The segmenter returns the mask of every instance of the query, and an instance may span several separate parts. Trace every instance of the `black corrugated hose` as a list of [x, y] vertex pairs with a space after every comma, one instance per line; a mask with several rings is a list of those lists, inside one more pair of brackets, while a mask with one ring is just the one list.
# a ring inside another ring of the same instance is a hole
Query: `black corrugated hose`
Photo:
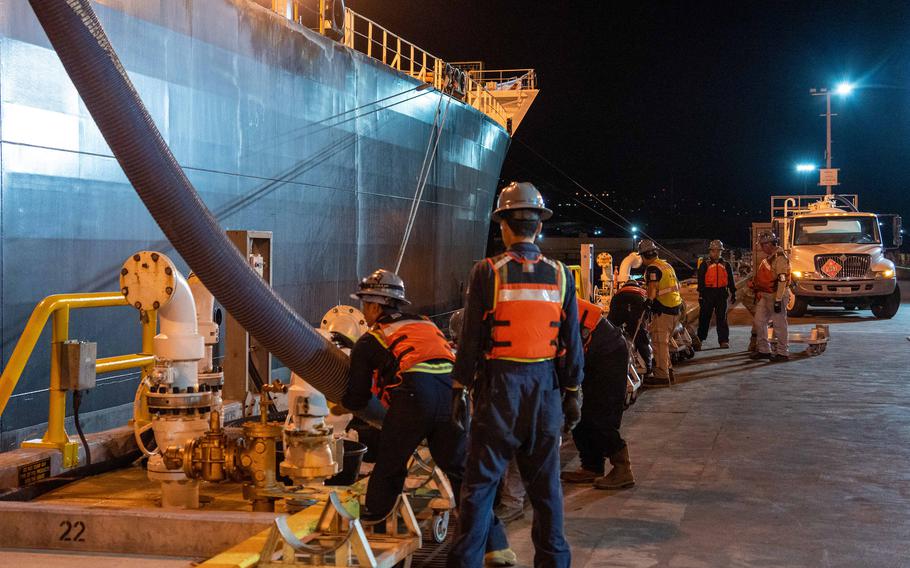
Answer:
[[89, 0], [30, 0], [31, 5], [73, 83], [127, 177], [166, 237], [222, 305], [264, 346], [293, 371], [324, 393], [330, 401], [339, 402], [347, 383], [348, 358], [316, 332], [264, 283], [229, 240], [199, 196], [170, 151], [130, 81], [99, 22]]

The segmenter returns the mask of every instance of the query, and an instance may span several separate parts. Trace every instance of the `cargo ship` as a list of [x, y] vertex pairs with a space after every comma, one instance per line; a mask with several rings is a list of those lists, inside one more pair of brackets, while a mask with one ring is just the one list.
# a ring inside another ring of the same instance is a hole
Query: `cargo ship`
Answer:
[[[271, 232], [271, 286], [295, 311], [315, 323], [329, 306], [344, 302], [361, 277], [378, 267], [393, 267], [401, 256], [401, 272], [416, 310], [435, 315], [457, 307], [471, 262], [484, 254], [491, 207], [510, 137], [538, 92], [534, 70], [490, 71], [480, 63], [450, 64], [337, 3], [219, 0], [163, 2], [102, 0], [92, 4], [115, 50], [181, 168], [224, 229]], [[157, 250], [171, 256], [182, 271], [189, 271], [133, 190], [75, 88], [26, 0], [1, 0], [0, 5], [0, 185], [0, 235], [2, 350], [5, 366], [33, 309], [46, 296], [58, 293], [115, 291], [122, 260], [138, 250]], [[0, 419], [0, 451], [42, 435], [47, 417], [50, 332], [44, 331]], [[98, 357], [140, 351], [134, 315], [127, 307], [98, 311], [82, 310], [70, 320], [70, 337], [98, 342]], [[139, 378], [138, 370], [100, 375], [82, 410], [85, 427], [95, 431], [126, 422]], [[399, 254], [409, 224], [411, 235], [403, 254]]]

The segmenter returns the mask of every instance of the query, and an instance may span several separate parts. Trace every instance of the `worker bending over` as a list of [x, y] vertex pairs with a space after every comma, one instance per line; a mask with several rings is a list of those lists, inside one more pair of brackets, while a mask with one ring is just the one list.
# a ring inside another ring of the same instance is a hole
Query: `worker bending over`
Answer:
[[[409, 304], [402, 279], [392, 272], [380, 269], [363, 279], [353, 298], [359, 299], [370, 331], [359, 338], [352, 349], [348, 388], [342, 400], [343, 407], [355, 411], [366, 407], [373, 394], [374, 377], [379, 387], [380, 398], [388, 408], [382, 427], [376, 463], [369, 480], [362, 519], [367, 522], [378, 521], [389, 514], [404, 486], [408, 462], [422, 440], [426, 440], [434, 461], [448, 477], [457, 500], [460, 495], [465, 462], [466, 433], [451, 422], [452, 384], [451, 375], [454, 353], [440, 330], [427, 318], [401, 312], [401, 307]], [[485, 542], [489, 551], [510, 551], [503, 524], [491, 516], [486, 522], [492, 527]]]
[[[788, 324], [786, 311], [789, 298], [790, 265], [787, 255], [779, 245], [779, 239], [773, 232], [767, 231], [759, 234], [759, 243], [762, 251], [766, 256], [759, 265], [752, 282], [752, 286], [757, 298], [756, 311], [754, 318], [757, 341], [757, 351], [749, 357], [755, 360], [770, 360], [776, 362], [789, 360], [788, 341]], [[773, 325], [775, 335], [777, 339], [776, 353], [772, 354], [768, 336], [769, 323]]]
[[678, 280], [674, 270], [669, 263], [659, 258], [657, 245], [651, 239], [645, 239], [640, 242], [638, 251], [642, 259], [642, 263], [645, 268], [645, 279], [649, 304], [651, 312], [650, 331], [653, 342], [655, 361], [653, 374], [644, 378], [643, 384], [647, 386], [668, 386], [673, 381], [669, 348], [669, 342], [679, 318], [682, 302]]
[[[629, 353], [628, 346], [621, 331], [602, 316], [600, 307], [590, 302], [578, 299], [578, 307], [584, 354], [585, 398], [580, 421], [573, 431], [573, 437], [581, 462], [581, 468], [573, 472], [562, 472], [561, 479], [569, 483], [592, 483], [597, 489], [620, 489], [634, 486], [634, 481], [627, 444], [620, 435], [620, 427], [625, 405], [628, 380]], [[611, 462], [612, 468], [608, 475], [604, 475], [606, 458]]]
[[[563, 496], [559, 476], [560, 468], [559, 447], [561, 427], [574, 428], [580, 417], [583, 358], [572, 274], [562, 264], [544, 257], [533, 241], [552, 212], [544, 206], [543, 198], [531, 183], [512, 183], [501, 192], [493, 218], [499, 225], [507, 251], [501, 255], [478, 262], [472, 270], [466, 298], [465, 315], [453, 377], [456, 388], [473, 388], [474, 416], [470, 426], [468, 455], [457, 535], [448, 559], [449, 566], [476, 568], [483, 564], [483, 544], [486, 540], [497, 486], [510, 461], [515, 457], [534, 510], [532, 538], [535, 548], [534, 565], [561, 568], [571, 566], [570, 550], [563, 533]], [[456, 390], [455, 419], [463, 398]], [[558, 370], [554, 360], [564, 350], [564, 359]]]
[[610, 307], [607, 318], [615, 327], [620, 328], [633, 344], [645, 365], [644, 375], [652, 374], [653, 370], [653, 352], [648, 327], [647, 292], [638, 280], [629, 280], [623, 284], [610, 300]]
[[711, 321], [713, 315], [715, 319], [719, 345], [723, 349], [729, 349], [729, 328], [727, 320], [728, 303], [732, 306], [736, 301], [736, 289], [731, 265], [720, 256], [724, 248], [721, 240], [712, 240], [709, 246], [709, 257], [699, 264], [697, 275], [697, 287], [700, 305], [698, 335], [700, 342], [706, 341]]

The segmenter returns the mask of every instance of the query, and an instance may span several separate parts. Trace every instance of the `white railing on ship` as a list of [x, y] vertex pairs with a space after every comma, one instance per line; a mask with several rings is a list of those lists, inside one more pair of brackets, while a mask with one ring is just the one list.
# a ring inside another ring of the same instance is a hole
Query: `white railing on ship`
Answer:
[[537, 77], [534, 69], [498, 69], [494, 70], [482, 69], [469, 69], [468, 71], [471, 78], [484, 86], [488, 90], [537, 89]]

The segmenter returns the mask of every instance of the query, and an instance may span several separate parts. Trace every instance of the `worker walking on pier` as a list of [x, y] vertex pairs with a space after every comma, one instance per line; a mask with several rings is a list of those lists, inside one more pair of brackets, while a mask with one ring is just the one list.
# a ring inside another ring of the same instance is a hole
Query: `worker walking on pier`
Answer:
[[[621, 489], [634, 486], [634, 481], [627, 444], [620, 434], [621, 419], [624, 411], [628, 379], [629, 349], [622, 331], [603, 317], [601, 308], [595, 304], [579, 299], [578, 306], [581, 333], [585, 358], [584, 370], [585, 380], [585, 398], [580, 421], [573, 431], [573, 437], [582, 464], [579, 470], [562, 472], [561, 479], [569, 483], [592, 483], [597, 489]], [[613, 467], [605, 476], [605, 462], [608, 458]]]
[[[766, 258], [762, 260], [751, 283], [757, 299], [754, 319], [757, 338], [757, 351], [749, 357], [755, 360], [770, 360], [776, 362], [789, 360], [788, 341], [788, 324], [786, 311], [789, 298], [790, 264], [786, 253], [779, 245], [779, 239], [773, 232], [767, 231], [759, 234], [759, 243]], [[768, 336], [769, 323], [773, 325], [774, 334], [777, 338], [776, 353], [772, 354]]]
[[[477, 263], [472, 270], [466, 298], [465, 315], [453, 377], [456, 388], [473, 388], [474, 405], [457, 536], [448, 560], [449, 566], [476, 568], [484, 563], [483, 546], [489, 530], [489, 521], [497, 486], [510, 461], [515, 457], [534, 510], [532, 537], [535, 548], [534, 566], [568, 568], [571, 562], [570, 551], [563, 532], [563, 495], [559, 476], [560, 468], [559, 447], [561, 427], [574, 428], [580, 418], [583, 357], [572, 274], [562, 264], [544, 257], [533, 241], [552, 212], [545, 207], [542, 196], [531, 183], [512, 183], [501, 192], [492, 218], [499, 223], [507, 252]], [[461, 394], [456, 390], [453, 420], [460, 421]], [[561, 352], [565, 352], [558, 367], [555, 360]], [[499, 561], [488, 556], [487, 563]]]
[[669, 263], [658, 257], [658, 247], [651, 239], [645, 239], [640, 242], [638, 251], [642, 258], [642, 263], [645, 267], [645, 279], [647, 286], [647, 294], [651, 312], [650, 332], [652, 336], [655, 360], [653, 375], [644, 377], [643, 384], [647, 386], [668, 386], [672, 381], [671, 360], [669, 350], [670, 339], [679, 317], [682, 301], [678, 280], [674, 270]]
[[731, 306], [736, 300], [736, 289], [731, 265], [720, 256], [724, 248], [721, 240], [712, 240], [709, 246], [709, 257], [699, 264], [697, 275], [697, 288], [700, 302], [698, 337], [701, 342], [706, 341], [711, 321], [713, 315], [715, 319], [719, 345], [723, 349], [729, 349], [729, 327], [727, 321], [728, 302]]
[[[407, 464], [422, 440], [426, 439], [433, 458], [449, 479], [457, 500], [461, 490], [466, 454], [466, 433], [451, 422], [453, 350], [438, 327], [425, 317], [403, 313], [400, 308], [409, 304], [402, 279], [395, 273], [380, 269], [363, 279], [353, 298], [360, 299], [364, 316], [371, 330], [359, 338], [352, 349], [348, 388], [342, 400], [344, 408], [355, 410], [365, 408], [373, 395], [374, 377], [377, 378], [381, 398], [388, 408], [382, 427], [375, 466], [370, 477], [362, 518], [368, 522], [385, 518], [393, 508], [407, 478]], [[490, 515], [486, 522], [492, 527], [485, 542], [488, 551], [510, 551], [503, 524]]]

